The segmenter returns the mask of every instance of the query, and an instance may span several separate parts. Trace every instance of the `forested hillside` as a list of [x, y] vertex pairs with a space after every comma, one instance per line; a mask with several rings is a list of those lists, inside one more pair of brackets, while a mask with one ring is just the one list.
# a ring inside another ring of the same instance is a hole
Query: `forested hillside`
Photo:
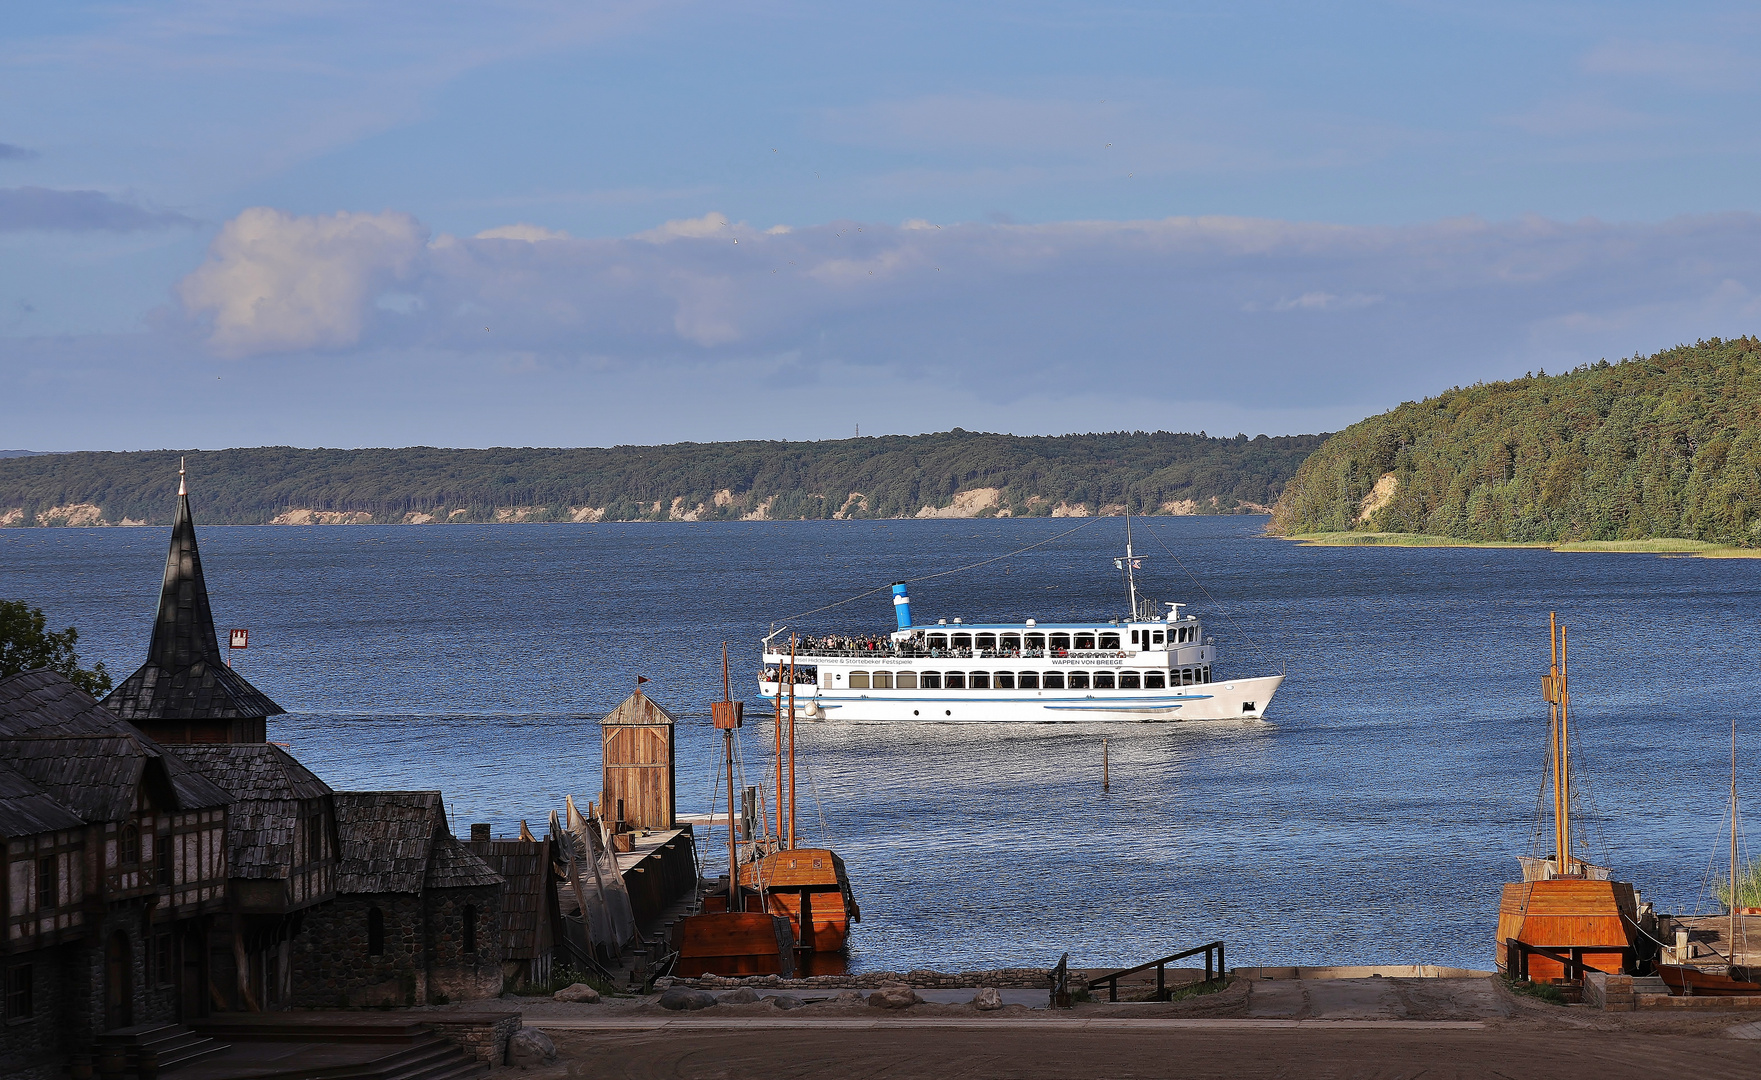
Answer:
[[[1138, 513], [1264, 512], [1302, 461], [1325, 436], [1215, 438], [1163, 432], [1024, 437], [954, 431], [944, 433], [813, 442], [740, 442], [598, 449], [238, 449], [188, 454], [192, 490], [202, 522], [235, 524], [872, 518], [921, 516], [1068, 515], [1120, 512], [1127, 500]], [[58, 454], [0, 460], [0, 525], [82, 525], [169, 522], [180, 451]]]
[[1469, 540], [1557, 542], [1675, 537], [1742, 546], [1761, 543], [1761, 341], [1748, 337], [1727, 341], [1715, 339], [1613, 364], [1604, 361], [1563, 374], [1459, 388], [1360, 422], [1336, 434], [1302, 466], [1279, 499], [1270, 528], [1281, 535], [1352, 530], [1443, 535]]

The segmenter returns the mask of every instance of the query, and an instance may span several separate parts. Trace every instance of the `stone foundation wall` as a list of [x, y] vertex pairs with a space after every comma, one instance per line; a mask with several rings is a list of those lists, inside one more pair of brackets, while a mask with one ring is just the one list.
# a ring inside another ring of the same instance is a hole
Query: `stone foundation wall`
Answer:
[[[906, 973], [878, 972], [836, 976], [816, 976], [798, 979], [784, 979], [776, 975], [729, 977], [707, 975], [693, 979], [664, 978], [656, 981], [656, 987], [685, 986], [701, 989], [728, 989], [742, 987], [796, 989], [875, 989], [887, 984], [902, 984], [921, 989], [952, 989], [982, 987], [1050, 990], [1052, 969], [1030, 968], [1011, 968], [994, 970], [945, 973], [928, 970], [916, 970]], [[1074, 992], [1087, 987], [1080, 975], [1071, 973], [1071, 985]]]
[[446, 1014], [424, 1015], [422, 1021], [473, 1058], [493, 1068], [506, 1062], [509, 1041], [522, 1027], [521, 1015], [515, 1012], [459, 1016], [456, 1020], [446, 1018]]

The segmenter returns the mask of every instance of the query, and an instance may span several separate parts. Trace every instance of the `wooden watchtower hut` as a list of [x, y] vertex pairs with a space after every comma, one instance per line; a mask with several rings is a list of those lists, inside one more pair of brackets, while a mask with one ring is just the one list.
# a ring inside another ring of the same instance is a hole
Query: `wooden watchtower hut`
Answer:
[[676, 801], [675, 736], [677, 718], [638, 689], [602, 719], [602, 788], [601, 817], [609, 823], [622, 822], [624, 829], [675, 829], [677, 812]]

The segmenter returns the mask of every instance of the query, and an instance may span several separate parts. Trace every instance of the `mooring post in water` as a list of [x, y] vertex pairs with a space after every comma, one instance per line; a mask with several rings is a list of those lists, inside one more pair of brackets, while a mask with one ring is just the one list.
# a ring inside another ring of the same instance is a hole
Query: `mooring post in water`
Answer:
[[1103, 746], [1103, 791], [1110, 791], [1110, 777], [1109, 744], [1108, 737], [1103, 736], [1102, 742]]

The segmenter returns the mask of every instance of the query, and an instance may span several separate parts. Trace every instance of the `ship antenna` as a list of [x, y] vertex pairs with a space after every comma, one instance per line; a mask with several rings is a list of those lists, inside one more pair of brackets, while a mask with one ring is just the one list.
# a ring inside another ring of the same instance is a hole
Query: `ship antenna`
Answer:
[[1138, 604], [1135, 584], [1134, 565], [1134, 554], [1132, 542], [1129, 501], [1128, 496], [1125, 511], [1127, 534], [1127, 547], [1124, 567], [1127, 577], [1130, 606], [1130, 614], [1129, 618], [1135, 620], [1138, 616]]

